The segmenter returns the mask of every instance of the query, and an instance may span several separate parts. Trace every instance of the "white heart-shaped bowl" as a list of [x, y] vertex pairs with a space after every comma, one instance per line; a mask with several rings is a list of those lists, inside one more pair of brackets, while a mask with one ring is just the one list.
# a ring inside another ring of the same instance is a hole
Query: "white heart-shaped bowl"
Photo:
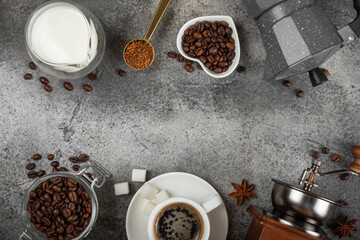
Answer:
[[[236, 69], [238, 64], [240, 60], [240, 43], [237, 31], [235, 24], [233, 20], [230, 16], [204, 16], [202, 17], [194, 18], [183, 25], [179, 32], [177, 36], [177, 46], [179, 53], [188, 59], [196, 62], [200, 64], [205, 72], [209, 75], [215, 78], [223, 78], [229, 75]], [[195, 24], [203, 21], [207, 21], [211, 22], [220, 21], [226, 21], [232, 29], [233, 31], [232, 36], [235, 40], [235, 57], [232, 61], [232, 65], [230, 66], [226, 72], [218, 73], [216, 73], [207, 68], [198, 58], [194, 58], [189, 56], [183, 51], [182, 46], [182, 37], [186, 29]]]

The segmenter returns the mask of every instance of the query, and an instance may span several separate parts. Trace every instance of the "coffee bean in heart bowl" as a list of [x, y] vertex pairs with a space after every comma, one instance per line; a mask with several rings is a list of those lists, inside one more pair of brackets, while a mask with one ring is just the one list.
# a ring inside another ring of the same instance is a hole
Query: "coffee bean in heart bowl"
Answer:
[[240, 43], [234, 20], [229, 16], [204, 16], [202, 17], [194, 18], [183, 25], [177, 36], [177, 48], [181, 55], [190, 60], [198, 62], [207, 74], [216, 78], [222, 78], [231, 74], [236, 68], [240, 59]]

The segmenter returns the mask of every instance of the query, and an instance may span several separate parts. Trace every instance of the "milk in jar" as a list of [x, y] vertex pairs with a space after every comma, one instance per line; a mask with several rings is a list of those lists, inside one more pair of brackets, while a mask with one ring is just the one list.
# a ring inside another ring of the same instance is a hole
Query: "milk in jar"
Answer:
[[31, 21], [33, 21], [32, 28], [28, 29], [28, 34], [32, 49], [39, 59], [45, 63], [51, 65], [56, 69], [66, 72], [73, 72], [78, 71], [84, 68], [93, 60], [96, 54], [97, 42], [98, 42], [96, 30], [91, 19], [87, 19], [81, 11], [75, 6], [65, 2], [56, 2], [46, 6], [38, 11]]

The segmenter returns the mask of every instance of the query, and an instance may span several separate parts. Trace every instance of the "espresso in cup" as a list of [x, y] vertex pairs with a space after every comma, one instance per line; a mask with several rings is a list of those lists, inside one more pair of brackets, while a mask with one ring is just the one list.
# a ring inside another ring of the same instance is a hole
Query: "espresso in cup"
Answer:
[[201, 201], [201, 204], [185, 197], [172, 197], [159, 203], [152, 211], [148, 219], [147, 232], [149, 240], [208, 240], [210, 235], [210, 222], [207, 214], [222, 204], [221, 197], [217, 194], [204, 201]]
[[166, 240], [170, 239], [179, 240], [197, 240], [202, 238], [203, 233], [204, 229], [204, 225], [203, 220], [199, 212], [192, 206], [186, 203], [182, 202], [176, 202], [165, 206], [158, 213], [154, 220], [153, 228], [154, 234], [156, 240]]

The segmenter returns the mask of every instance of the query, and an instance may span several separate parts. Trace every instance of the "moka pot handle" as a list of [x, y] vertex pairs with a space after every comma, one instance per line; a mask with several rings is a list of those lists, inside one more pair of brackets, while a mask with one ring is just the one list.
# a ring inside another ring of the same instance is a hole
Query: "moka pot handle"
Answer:
[[323, 71], [319, 68], [312, 69], [314, 70], [309, 71], [309, 76], [313, 87], [319, 86], [320, 85], [324, 83], [328, 80], [328, 78]]

